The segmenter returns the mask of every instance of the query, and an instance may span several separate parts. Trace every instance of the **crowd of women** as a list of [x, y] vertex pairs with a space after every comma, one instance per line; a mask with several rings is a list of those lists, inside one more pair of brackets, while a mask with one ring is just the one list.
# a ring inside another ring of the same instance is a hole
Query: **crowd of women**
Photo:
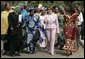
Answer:
[[[54, 47], [59, 47], [61, 49], [66, 51], [68, 56], [73, 54], [71, 53], [74, 52], [78, 50], [78, 43], [79, 45], [78, 40], [80, 39], [77, 37], [81, 35], [76, 35], [81, 32], [77, 32], [81, 29], [79, 28], [77, 23], [80, 21], [83, 25], [84, 27], [83, 18], [84, 20], [83, 13], [78, 9], [74, 7], [76, 6], [72, 5], [69, 5], [70, 9], [69, 8], [65, 8], [61, 6], [56, 6], [52, 8], [51, 6], [46, 8], [46, 7], [43, 6], [40, 8], [37, 6], [33, 8], [25, 9], [27, 8], [23, 5], [21, 5], [18, 9], [16, 8], [12, 8], [10, 4], [5, 4], [5, 8], [4, 11], [1, 12], [1, 38], [3, 41], [3, 55], [7, 53], [8, 51], [9, 53], [9, 55], [14, 56], [18, 51], [18, 56], [21, 52], [22, 51], [26, 49], [26, 52], [29, 53], [35, 53], [37, 45], [41, 48], [46, 48], [48, 53], [52, 55], [54, 55]], [[82, 39], [84, 39], [83, 32], [82, 30]], [[83, 26], [82, 29], [84, 29]]]

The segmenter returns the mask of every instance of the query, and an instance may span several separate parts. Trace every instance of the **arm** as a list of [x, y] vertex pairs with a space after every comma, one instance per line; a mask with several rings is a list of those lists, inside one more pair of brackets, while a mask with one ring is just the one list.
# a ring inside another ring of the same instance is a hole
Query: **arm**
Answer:
[[70, 18], [70, 19], [75, 20], [77, 20], [78, 14], [79, 13], [74, 13]]
[[8, 21], [9, 27], [13, 27], [12, 22], [11, 24], [12, 20], [12, 13], [9, 13], [8, 17]]
[[58, 16], [57, 16], [55, 21], [56, 21], [57, 33], [59, 33], [59, 27]]
[[64, 20], [68, 21], [70, 18], [68, 15], [64, 14], [64, 18], [66, 18]]

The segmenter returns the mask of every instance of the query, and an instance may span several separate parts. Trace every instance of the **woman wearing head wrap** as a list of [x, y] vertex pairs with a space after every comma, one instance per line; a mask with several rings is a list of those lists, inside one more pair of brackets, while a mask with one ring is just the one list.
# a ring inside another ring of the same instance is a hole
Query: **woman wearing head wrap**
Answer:
[[41, 24], [40, 33], [40, 40], [42, 41], [39, 41], [39, 44], [41, 48], [45, 48], [46, 46], [46, 37], [45, 26], [44, 21], [46, 13], [45, 11], [45, 7], [42, 7], [41, 10], [40, 20]]
[[68, 56], [73, 54], [71, 53], [74, 51], [76, 51], [77, 41], [76, 43], [77, 38], [76, 40], [77, 35], [76, 37], [77, 34], [75, 33], [77, 33], [76, 22], [78, 15], [79, 14], [75, 12], [75, 7], [71, 7], [74, 5], [70, 5], [71, 9], [70, 7], [70, 13], [68, 15], [64, 14], [64, 30], [65, 38], [65, 42], [64, 49], [67, 51], [68, 55]]
[[59, 6], [58, 12], [58, 16], [59, 28], [59, 33], [57, 38], [57, 42], [56, 46], [60, 46], [60, 49], [62, 49], [64, 45], [65, 39], [63, 29], [64, 25], [63, 27], [64, 23], [64, 8], [61, 6]]
[[25, 21], [26, 19], [26, 24], [27, 38], [27, 42], [28, 46], [27, 49], [28, 47], [27, 52], [30, 53], [28, 52], [33, 53], [35, 52], [35, 48], [36, 44], [39, 39], [40, 36], [39, 29], [41, 25], [40, 24], [39, 16], [35, 16], [34, 14], [34, 10], [29, 10], [30, 14], [26, 16]]

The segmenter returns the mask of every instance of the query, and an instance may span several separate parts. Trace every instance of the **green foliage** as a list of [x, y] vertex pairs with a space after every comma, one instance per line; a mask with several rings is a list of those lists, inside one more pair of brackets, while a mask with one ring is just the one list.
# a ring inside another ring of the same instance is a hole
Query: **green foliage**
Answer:
[[74, 5], [79, 5], [83, 7], [84, 7], [84, 1], [3, 1], [3, 3], [1, 0], [1, 6], [2, 6], [4, 2], [7, 3], [7, 2], [13, 4], [11, 5], [16, 6], [20, 3], [24, 3], [22, 4], [29, 6], [30, 5], [34, 5], [35, 6], [39, 4], [40, 3], [47, 7], [50, 6], [54, 7], [55, 6], [60, 6], [60, 5], [64, 7], [66, 7], [69, 3], [73, 2]]

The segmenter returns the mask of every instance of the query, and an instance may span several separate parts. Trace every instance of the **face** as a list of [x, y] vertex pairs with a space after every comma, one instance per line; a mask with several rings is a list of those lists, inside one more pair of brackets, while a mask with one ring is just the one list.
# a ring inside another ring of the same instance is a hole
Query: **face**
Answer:
[[30, 14], [30, 16], [33, 16], [34, 15], [34, 11], [31, 11]]
[[6, 7], [7, 10], [10, 10], [11, 8], [10, 4], [7, 4]]
[[40, 9], [37, 7], [35, 7], [35, 11], [38, 12], [40, 12]]
[[55, 12], [58, 13], [58, 8], [55, 8]]
[[24, 8], [24, 6], [21, 6], [22, 11]]
[[48, 14], [51, 14], [52, 12], [51, 8], [50, 10], [49, 8], [47, 11]]
[[43, 15], [47, 12], [44, 11], [42, 11], [42, 15]]
[[47, 10], [46, 9], [45, 14], [47, 14]]

